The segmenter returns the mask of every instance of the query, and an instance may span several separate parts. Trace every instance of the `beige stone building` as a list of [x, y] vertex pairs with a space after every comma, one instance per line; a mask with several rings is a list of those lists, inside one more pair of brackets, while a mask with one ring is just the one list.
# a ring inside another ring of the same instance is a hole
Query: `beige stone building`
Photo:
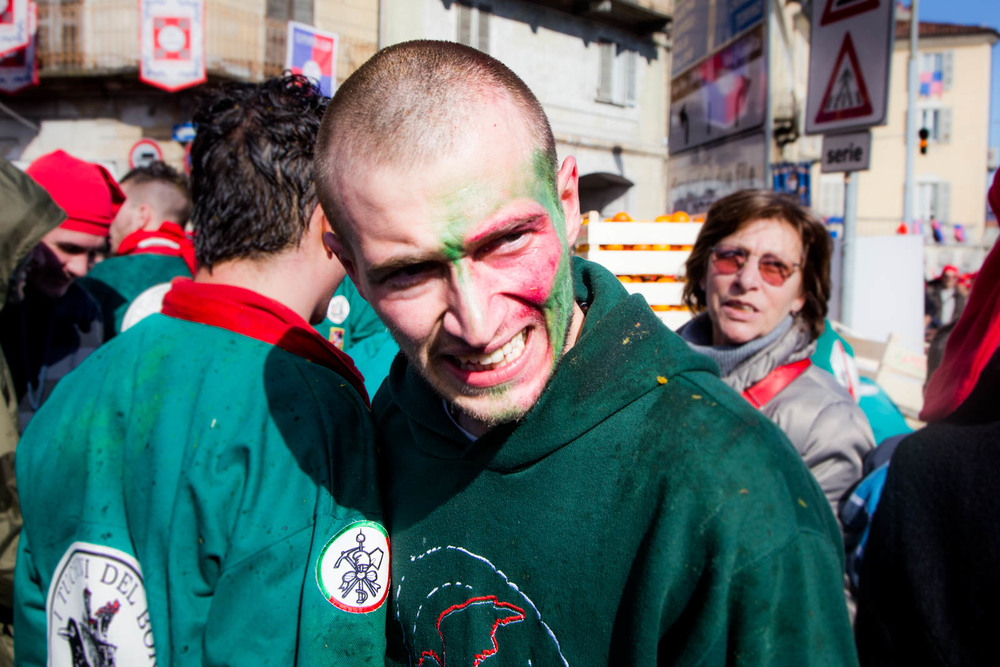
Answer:
[[[39, 85], [0, 99], [0, 155], [21, 165], [59, 147], [81, 158], [101, 162], [119, 177], [129, 169], [129, 150], [141, 139], [155, 140], [166, 161], [180, 167], [184, 154], [184, 144], [174, 139], [173, 126], [188, 122], [199, 86], [170, 93], [139, 81], [139, 8], [137, 0], [38, 0], [38, 29], [35, 46], [39, 65]], [[378, 43], [378, 1], [370, 0], [204, 0], [205, 61], [208, 83], [224, 80], [254, 81], [281, 73], [285, 65], [287, 21], [294, 20], [337, 34], [337, 81], [341, 81], [376, 51]]]
[[[430, 38], [464, 42], [499, 58], [525, 79], [544, 105], [552, 122], [560, 154], [577, 156], [587, 205], [651, 218], [666, 211], [666, 86], [669, 58], [666, 34], [673, 0], [604, 0], [584, 3], [567, 0], [204, 0], [205, 61], [208, 83], [224, 80], [256, 81], [284, 70], [287, 21], [303, 23], [337, 34], [336, 84], [344, 80], [380, 47], [407, 39]], [[0, 155], [23, 165], [58, 147], [85, 159], [99, 161], [120, 177], [130, 168], [130, 150], [142, 139], [155, 141], [165, 160], [178, 166], [183, 163], [185, 144], [175, 139], [174, 127], [189, 121], [200, 85], [170, 93], [143, 83], [139, 77], [139, 3], [135, 0], [38, 0], [39, 26], [36, 42], [41, 84], [0, 100]]]

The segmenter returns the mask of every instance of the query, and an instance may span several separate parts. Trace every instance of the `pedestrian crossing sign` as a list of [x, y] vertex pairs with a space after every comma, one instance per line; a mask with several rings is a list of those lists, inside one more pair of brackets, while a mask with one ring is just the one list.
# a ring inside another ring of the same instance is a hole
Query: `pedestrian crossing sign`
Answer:
[[850, 33], [848, 31], [845, 36], [816, 116], [816, 124], [867, 116], [873, 113], [873, 107]]

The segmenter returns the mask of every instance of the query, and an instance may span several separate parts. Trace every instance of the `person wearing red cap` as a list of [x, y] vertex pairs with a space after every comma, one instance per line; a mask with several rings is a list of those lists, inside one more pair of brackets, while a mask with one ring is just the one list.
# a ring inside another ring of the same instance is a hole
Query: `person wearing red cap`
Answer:
[[[65, 214], [45, 191], [29, 177], [6, 160], [0, 159], [0, 227], [0, 301], [1, 310], [8, 296], [7, 286], [21, 262], [44, 235], [65, 219]], [[5, 357], [0, 353], [0, 395], [4, 403], [0, 416], [0, 667], [7, 667], [13, 663], [12, 617], [14, 566], [21, 523], [21, 517], [14, 471], [15, 450], [19, 437], [16, 396]]]
[[936, 314], [936, 321], [931, 323], [934, 329], [945, 326], [954, 322], [959, 318], [965, 306], [966, 296], [958, 287], [960, 271], [954, 265], [945, 265], [942, 270], [940, 275], [929, 283], [927, 289], [928, 298], [932, 306], [932, 312]]
[[109, 235], [110, 247], [113, 256], [95, 266], [79, 283], [100, 303], [104, 316], [105, 341], [123, 331], [123, 322], [136, 299], [148, 289], [161, 284], [165, 293], [170, 281], [177, 276], [191, 277], [195, 270], [194, 246], [191, 236], [183, 229], [191, 214], [191, 199], [186, 178], [175, 169], [159, 161], [130, 170], [118, 183], [128, 198], [112, 222]]
[[26, 171], [67, 214], [61, 225], [46, 233], [34, 247], [14, 286], [14, 298], [0, 311], [0, 342], [10, 367], [18, 399], [19, 427], [22, 431], [62, 377], [76, 367], [103, 342], [103, 324], [98, 303], [75, 281], [87, 273], [105, 250], [110, 225], [126, 198], [110, 173], [102, 166], [76, 158], [60, 149], [35, 160]]

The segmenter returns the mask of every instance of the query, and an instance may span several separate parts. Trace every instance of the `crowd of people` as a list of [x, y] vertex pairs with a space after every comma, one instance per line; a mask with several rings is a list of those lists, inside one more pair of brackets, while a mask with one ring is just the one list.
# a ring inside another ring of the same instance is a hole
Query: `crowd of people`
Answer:
[[[767, 191], [740, 191], [713, 204], [687, 262], [684, 300], [696, 316], [675, 334], [605, 269], [571, 252], [582, 224], [576, 161], [560, 159], [543, 107], [520, 79], [495, 58], [451, 42], [416, 41], [384, 48], [352, 74], [329, 100], [302, 76], [217, 85], [204, 93], [195, 112], [190, 179], [161, 162], [134, 169], [117, 181], [105, 168], [59, 151], [37, 158], [24, 172], [2, 162], [0, 335], [4, 400], [0, 540], [0, 665], [473, 664], [855, 665], [984, 664], [989, 660], [988, 603], [997, 589], [990, 523], [1000, 512], [989, 488], [1000, 421], [992, 405], [1000, 385], [1000, 253], [993, 249], [966, 303], [939, 294], [955, 323], [927, 391], [924, 428], [893, 443], [892, 459], [878, 461], [880, 500], [861, 527], [844, 510], [884, 452], [848, 378], [838, 378], [817, 348], [841, 345], [829, 323], [831, 240], [822, 223], [793, 199]], [[845, 578], [848, 559], [860, 575]], [[1000, 209], [1000, 183], [990, 199]]]

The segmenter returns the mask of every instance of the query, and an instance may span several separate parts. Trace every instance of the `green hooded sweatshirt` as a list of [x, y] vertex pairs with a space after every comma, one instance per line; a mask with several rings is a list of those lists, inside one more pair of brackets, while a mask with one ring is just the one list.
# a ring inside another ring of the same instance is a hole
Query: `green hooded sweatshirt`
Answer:
[[842, 588], [843, 557], [838, 527], [818, 486], [782, 432], [718, 379], [715, 363], [695, 353], [657, 319], [640, 296], [628, 296], [615, 277], [597, 265], [574, 258], [575, 296], [587, 315], [577, 343], [566, 352], [540, 400], [521, 421], [498, 427], [472, 442], [455, 427], [437, 395], [400, 356], [374, 404], [384, 475], [384, 506], [393, 539], [393, 585], [388, 632], [390, 658], [403, 664], [464, 665], [495, 656], [502, 665], [666, 664], [671, 665], [854, 665], [856, 658]]
[[102, 347], [61, 383], [22, 437], [16, 462], [25, 522], [15, 574], [15, 627], [18, 664], [42, 666], [51, 652], [59, 664], [102, 664], [94, 656], [113, 652], [119, 665], [354, 665], [383, 663], [388, 556], [375, 481], [374, 435], [365, 401], [338, 373], [277, 346], [225, 328], [154, 314]]

